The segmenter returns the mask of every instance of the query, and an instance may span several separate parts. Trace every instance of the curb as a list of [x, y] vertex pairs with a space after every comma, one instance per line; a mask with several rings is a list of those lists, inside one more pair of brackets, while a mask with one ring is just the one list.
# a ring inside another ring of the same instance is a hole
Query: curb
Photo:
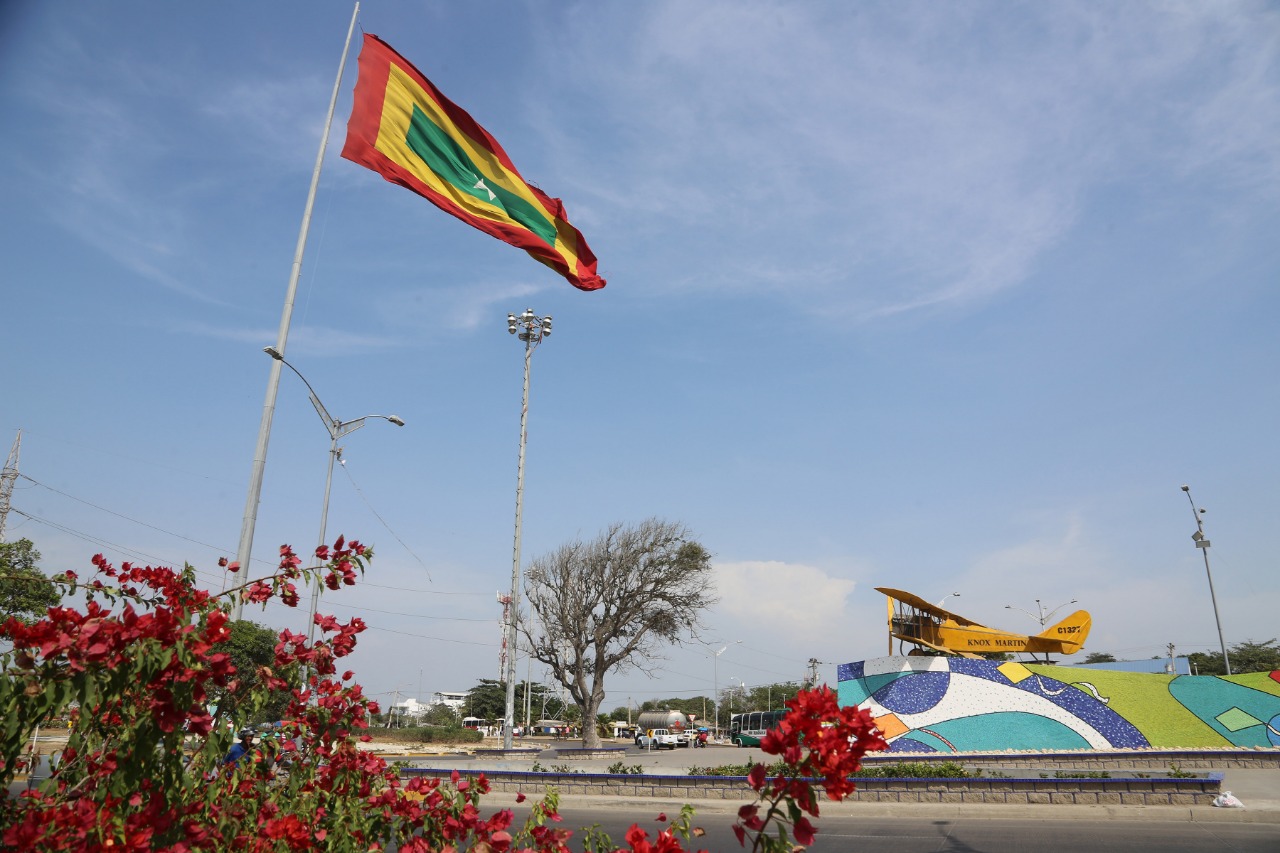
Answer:
[[[1213, 807], [1077, 805], [1068, 807], [1051, 805], [962, 804], [838, 802], [822, 801], [820, 805], [821, 816], [834, 816], [880, 818], [924, 818], [978, 820], [1105, 821], [1109, 820], [1214, 823], [1280, 824], [1280, 808], [1230, 809]], [[573, 794], [561, 792], [560, 805], [593, 805], [643, 813], [647, 811], [677, 811], [686, 803], [694, 807], [697, 814], [731, 814], [754, 800], [698, 800]]]

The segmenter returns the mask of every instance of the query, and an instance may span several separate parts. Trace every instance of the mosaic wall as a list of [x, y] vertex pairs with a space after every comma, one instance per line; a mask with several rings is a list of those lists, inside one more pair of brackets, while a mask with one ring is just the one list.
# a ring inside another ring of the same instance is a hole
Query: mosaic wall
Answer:
[[863, 705], [872, 711], [893, 752], [952, 752], [1129, 748], [1280, 747], [1280, 671], [1224, 677], [1137, 673], [948, 657], [885, 657], [838, 666], [838, 692], [841, 705]]

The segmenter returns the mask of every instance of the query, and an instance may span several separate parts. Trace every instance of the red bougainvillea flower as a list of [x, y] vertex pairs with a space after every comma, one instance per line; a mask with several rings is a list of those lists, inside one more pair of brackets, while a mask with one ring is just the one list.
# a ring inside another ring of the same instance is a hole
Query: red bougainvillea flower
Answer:
[[[796, 776], [819, 778], [828, 797], [837, 802], [854, 790], [854, 783], [849, 777], [860, 768], [863, 756], [869, 751], [883, 750], [888, 747], [868, 710], [855, 707], [841, 707], [835, 693], [825, 686], [813, 690], [803, 691], [786, 704], [790, 710], [778, 726], [762, 738], [761, 749], [768, 754], [781, 755]], [[775, 779], [775, 789], [788, 788], [797, 794], [802, 793], [784, 779]], [[816, 806], [806, 810], [816, 815]]]

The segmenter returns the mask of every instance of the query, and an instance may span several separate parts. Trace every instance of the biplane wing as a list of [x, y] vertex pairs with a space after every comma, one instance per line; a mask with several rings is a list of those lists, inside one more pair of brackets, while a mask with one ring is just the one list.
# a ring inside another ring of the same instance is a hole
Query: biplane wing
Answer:
[[1077, 611], [1037, 635], [1026, 635], [990, 628], [937, 606], [911, 593], [890, 588], [875, 588], [887, 597], [890, 655], [894, 639], [949, 655], [968, 657], [979, 657], [984, 654], [1010, 652], [1048, 655], [1052, 653], [1073, 654], [1082, 648], [1091, 626], [1091, 617], [1085, 610]]
[[944, 619], [949, 619], [960, 625], [985, 627], [962, 616], [948, 611], [921, 598], [911, 593], [890, 588], [874, 588], [894, 600], [902, 603], [922, 612]]

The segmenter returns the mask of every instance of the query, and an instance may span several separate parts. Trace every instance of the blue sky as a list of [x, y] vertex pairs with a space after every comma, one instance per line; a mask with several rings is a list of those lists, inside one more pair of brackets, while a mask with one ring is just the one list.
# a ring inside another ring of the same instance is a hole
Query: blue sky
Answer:
[[[886, 653], [882, 584], [905, 588], [995, 627], [1035, 629], [1028, 612], [1076, 600], [1095, 617], [1087, 649], [1129, 658], [1217, 648], [1217, 631], [1183, 482], [1202, 506], [1227, 644], [1276, 637], [1280, 312], [1280, 11], [1266, 3], [456, 3], [371, 1], [362, 6], [358, 29], [382, 36], [499, 139], [527, 179], [560, 198], [599, 258], [607, 289], [582, 294], [544, 267], [339, 156], [349, 111], [357, 45], [347, 61], [286, 352], [338, 418], [397, 413], [408, 426], [373, 422], [344, 441], [346, 468], [335, 473], [329, 529], [375, 543], [378, 555], [365, 585], [324, 599], [321, 610], [370, 622], [352, 666], [374, 695], [460, 690], [497, 675], [499, 592], [510, 583], [522, 354], [504, 318], [527, 307], [555, 318], [554, 333], [534, 355], [524, 511], [524, 556], [652, 515], [686, 522], [715, 557], [719, 603], [707, 616], [706, 641], [731, 647], [714, 666], [706, 646], [673, 651], [656, 672], [613, 675], [605, 706], [802, 677], [810, 657], [833, 683], [836, 664]], [[88, 569], [91, 556], [197, 566], [208, 578], [236, 548], [268, 372], [308, 185], [352, 5], [328, 2], [51, 4], [17, 1], [0, 10], [0, 256], [5, 259], [6, 394], [0, 421], [4, 449], [22, 429], [22, 472], [6, 534], [35, 539], [47, 570]], [[264, 570], [281, 542], [309, 551], [317, 536], [328, 439], [295, 376], [283, 374], [257, 526], [254, 569]], [[255, 621], [301, 629], [302, 613], [271, 607]]]

